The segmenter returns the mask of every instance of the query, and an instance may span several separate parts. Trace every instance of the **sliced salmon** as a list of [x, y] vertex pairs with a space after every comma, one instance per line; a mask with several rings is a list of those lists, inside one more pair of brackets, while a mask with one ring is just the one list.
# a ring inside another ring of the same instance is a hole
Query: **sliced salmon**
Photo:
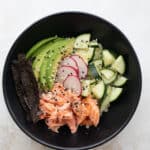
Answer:
[[100, 116], [100, 112], [99, 108], [97, 104], [97, 100], [94, 99], [90, 96], [89, 96], [83, 100], [84, 105], [85, 105], [89, 112], [88, 111], [89, 115], [88, 113], [89, 118], [93, 123], [94, 126], [97, 126], [99, 122]]
[[56, 83], [51, 91], [47, 93], [43, 93], [41, 96], [39, 107], [42, 113], [40, 116], [40, 119], [45, 119], [46, 125], [47, 123], [48, 128], [55, 132], [59, 132], [58, 131], [61, 126], [67, 125], [70, 129], [71, 133], [75, 133], [77, 130], [79, 125], [84, 125], [88, 127], [93, 125], [97, 126], [99, 122], [100, 113], [99, 108], [97, 104], [97, 100], [94, 99], [90, 96], [87, 97], [83, 99], [79, 96], [69, 90], [66, 90], [60, 83]]
[[86, 107], [85, 106], [81, 101], [77, 100], [78, 101], [74, 101], [72, 104], [72, 106], [73, 112], [74, 112], [76, 116], [77, 123], [79, 126], [81, 122], [83, 122], [88, 115], [88, 111]]

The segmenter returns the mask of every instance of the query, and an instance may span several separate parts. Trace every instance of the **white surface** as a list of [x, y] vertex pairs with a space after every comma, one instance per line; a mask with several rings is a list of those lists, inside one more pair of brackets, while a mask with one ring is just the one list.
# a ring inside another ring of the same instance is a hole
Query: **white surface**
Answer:
[[[45, 16], [56, 12], [63, 11], [76, 10], [88, 12], [98, 15], [108, 20], [114, 24], [122, 30], [129, 39], [134, 47], [138, 56], [140, 60], [141, 65], [143, 74], [143, 88], [140, 103], [136, 112], [133, 118], [126, 128], [115, 138], [106, 144], [95, 149], [102, 150], [148, 150], [150, 147], [150, 120], [149, 116], [150, 112], [150, 102], [149, 98], [150, 80], [150, 66], [149, 68], [150, 60], [150, 4], [149, 0], [82, 0], [42, 0], [44, 1], [36, 0], [6, 0], [4, 1], [0, 0], [0, 67], [0, 79], [2, 76], [2, 71], [5, 58], [10, 48], [14, 41], [21, 32], [32, 23]], [[16, 125], [12, 120], [9, 115], [5, 105], [2, 92], [2, 88], [0, 86], [0, 150], [47, 150], [49, 149], [35, 142], [25, 135]]]

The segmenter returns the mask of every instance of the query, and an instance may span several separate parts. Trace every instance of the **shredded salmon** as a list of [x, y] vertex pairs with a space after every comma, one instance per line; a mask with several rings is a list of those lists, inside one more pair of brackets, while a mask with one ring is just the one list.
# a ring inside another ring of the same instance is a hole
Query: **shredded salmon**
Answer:
[[74, 93], [69, 90], [66, 90], [63, 86], [63, 85], [59, 83], [55, 83], [53, 88], [50, 92], [46, 93], [44, 93], [41, 95], [39, 107], [42, 113], [39, 117], [41, 118], [39, 119], [44, 119], [46, 124], [47, 124], [48, 128], [55, 132], [59, 132], [58, 131], [61, 126], [67, 125], [70, 129], [71, 133], [75, 133], [77, 130], [79, 125], [84, 125], [88, 127], [94, 125], [95, 127], [98, 125], [100, 117], [100, 112], [99, 108], [97, 104], [97, 100], [94, 99], [90, 96], [87, 97], [83, 99]]

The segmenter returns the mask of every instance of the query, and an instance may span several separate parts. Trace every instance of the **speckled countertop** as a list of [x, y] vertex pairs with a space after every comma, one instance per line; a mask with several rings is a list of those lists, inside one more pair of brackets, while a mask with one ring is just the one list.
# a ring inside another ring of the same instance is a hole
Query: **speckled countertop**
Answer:
[[[150, 1], [148, 0], [105, 0], [77, 0], [73, 1], [65, 0], [43, 0], [45, 1], [29, 0], [24, 1], [16, 0], [7, 0], [3, 1], [1, 0], [0, 3], [0, 78], [2, 78], [2, 72], [5, 58], [10, 48], [14, 41], [21, 32], [32, 23], [37, 20], [45, 16], [56, 12], [63, 11], [69, 11], [73, 10], [89, 12], [100, 16], [108, 20], [114, 24], [124, 32], [131, 42], [135, 49], [140, 61], [142, 69], [143, 77], [143, 86], [141, 98], [138, 108], [133, 118], [126, 128], [116, 137], [114, 139], [100, 147], [97, 147], [96, 150], [148, 150], [150, 147], [150, 117], [149, 119], [150, 109], [149, 91], [150, 87]], [[5, 105], [3, 96], [2, 87], [0, 87], [0, 150], [47, 150], [49, 149], [39, 144], [32, 140], [23, 133], [16, 125], [11, 118], [9, 114]], [[1, 85], [3, 80], [0, 80]]]

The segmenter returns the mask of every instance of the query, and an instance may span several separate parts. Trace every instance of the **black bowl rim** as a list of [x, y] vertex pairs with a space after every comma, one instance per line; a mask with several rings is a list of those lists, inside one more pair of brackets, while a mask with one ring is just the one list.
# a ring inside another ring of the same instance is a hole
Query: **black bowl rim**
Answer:
[[[80, 150], [84, 150], [96, 147], [101, 145], [109, 141], [119, 134], [127, 125], [132, 118], [136, 110], [139, 103], [140, 98], [142, 89], [142, 75], [141, 68], [138, 57], [137, 56], [133, 47], [123, 32], [114, 25], [105, 19], [102, 18], [96, 15], [90, 13], [77, 11], [67, 11], [63, 12], [60, 12], [49, 15], [42, 18], [33, 23], [22, 32], [14, 42], [8, 53], [6, 58], [4, 67], [3, 72], [3, 78], [2, 76], [3, 82], [2, 84], [3, 88], [3, 93], [5, 102], [9, 112], [14, 121], [21, 130], [28, 136], [32, 139], [39, 143], [51, 148], [63, 150], [75, 150], [79, 149]], [[86, 146], [78, 147], [66, 147], [56, 146], [43, 141], [39, 139], [33, 135], [24, 128], [22, 126], [19, 121], [16, 117], [12, 110], [7, 96], [7, 92], [5, 86], [5, 81], [6, 67], [7, 66], [9, 57], [13, 52], [12, 50], [13, 48], [19, 40], [22, 35], [29, 29], [34, 25], [35, 25], [40, 22], [49, 18], [49, 17], [61, 15], [65, 15], [66, 14], [84, 15], [95, 18], [100, 19], [104, 22], [105, 22], [122, 34], [126, 39], [127, 41], [130, 45], [132, 49], [138, 64], [140, 73], [139, 75], [140, 87], [140, 91], [138, 94], [138, 100], [135, 104], [134, 109], [130, 114], [127, 119], [117, 131], [116, 131], [111, 135], [105, 139], [101, 141], [97, 142], [94, 144]]]

